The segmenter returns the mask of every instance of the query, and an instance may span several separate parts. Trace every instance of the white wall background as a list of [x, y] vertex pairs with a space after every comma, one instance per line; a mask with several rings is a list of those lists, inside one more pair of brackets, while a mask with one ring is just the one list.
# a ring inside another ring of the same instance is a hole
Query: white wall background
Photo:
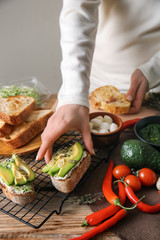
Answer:
[[0, 83], [17, 80], [33, 76], [40, 80], [48, 88], [54, 93], [58, 91], [61, 84], [60, 62], [61, 60], [60, 37], [59, 30], [59, 16], [62, 5], [62, 0], [0, 0]]

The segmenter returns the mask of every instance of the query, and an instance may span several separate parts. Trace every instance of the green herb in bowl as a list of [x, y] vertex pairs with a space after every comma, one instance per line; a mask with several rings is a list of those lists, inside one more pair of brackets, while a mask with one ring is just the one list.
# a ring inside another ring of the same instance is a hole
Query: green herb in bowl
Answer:
[[160, 124], [156, 123], [158, 124], [154, 123], [150, 123], [152, 124], [149, 124], [141, 129], [140, 128], [139, 134], [143, 139], [154, 144], [160, 145]]

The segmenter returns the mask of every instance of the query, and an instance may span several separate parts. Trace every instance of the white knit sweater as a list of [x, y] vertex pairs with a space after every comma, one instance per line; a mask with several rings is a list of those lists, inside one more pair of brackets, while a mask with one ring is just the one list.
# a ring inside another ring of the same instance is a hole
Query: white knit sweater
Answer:
[[160, 85], [160, 0], [101, 0], [63, 0], [63, 7], [60, 18], [61, 37], [62, 57], [61, 69], [63, 82], [58, 95], [58, 106], [69, 104], [78, 104], [88, 106], [88, 96], [89, 92], [100, 86], [107, 85], [112, 85], [116, 87], [121, 91], [125, 92], [129, 89], [131, 75], [137, 67], [141, 70], [148, 80], [150, 89]]

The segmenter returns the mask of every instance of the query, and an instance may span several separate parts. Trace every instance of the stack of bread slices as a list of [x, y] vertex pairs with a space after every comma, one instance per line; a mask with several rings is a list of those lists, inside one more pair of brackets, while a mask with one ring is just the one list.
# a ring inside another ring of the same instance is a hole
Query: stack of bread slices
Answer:
[[7, 144], [16, 149], [26, 144], [36, 136], [43, 131], [46, 125], [49, 118], [52, 114], [53, 112], [50, 110], [35, 110], [35, 100], [33, 97], [21, 95], [17, 95], [19, 96], [13, 96], [5, 98], [0, 98], [0, 141], [1, 141], [5, 144]]

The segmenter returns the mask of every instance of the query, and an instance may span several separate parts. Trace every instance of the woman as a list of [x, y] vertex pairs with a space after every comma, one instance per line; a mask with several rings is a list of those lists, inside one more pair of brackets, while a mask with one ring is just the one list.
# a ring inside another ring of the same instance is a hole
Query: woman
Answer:
[[92, 154], [94, 154], [93, 146], [90, 133], [89, 124], [88, 96], [89, 92], [100, 86], [107, 85], [112, 85], [116, 87], [121, 91], [125, 92], [128, 100], [131, 101], [130, 113], [135, 113], [139, 112], [144, 97], [147, 91], [159, 85], [160, 79], [160, 16], [159, 12], [160, 6], [160, 1], [156, 0], [136, 0], [134, 1], [128, 0], [63, 0], [63, 7], [60, 18], [62, 57], [61, 69], [63, 82], [58, 95], [58, 106], [56, 112], [49, 120], [46, 128], [42, 134], [42, 145], [37, 154], [37, 161], [45, 157], [46, 162], [49, 162], [52, 154], [52, 146], [56, 139], [60, 137], [65, 132], [71, 129], [78, 129], [82, 134], [86, 148]]

